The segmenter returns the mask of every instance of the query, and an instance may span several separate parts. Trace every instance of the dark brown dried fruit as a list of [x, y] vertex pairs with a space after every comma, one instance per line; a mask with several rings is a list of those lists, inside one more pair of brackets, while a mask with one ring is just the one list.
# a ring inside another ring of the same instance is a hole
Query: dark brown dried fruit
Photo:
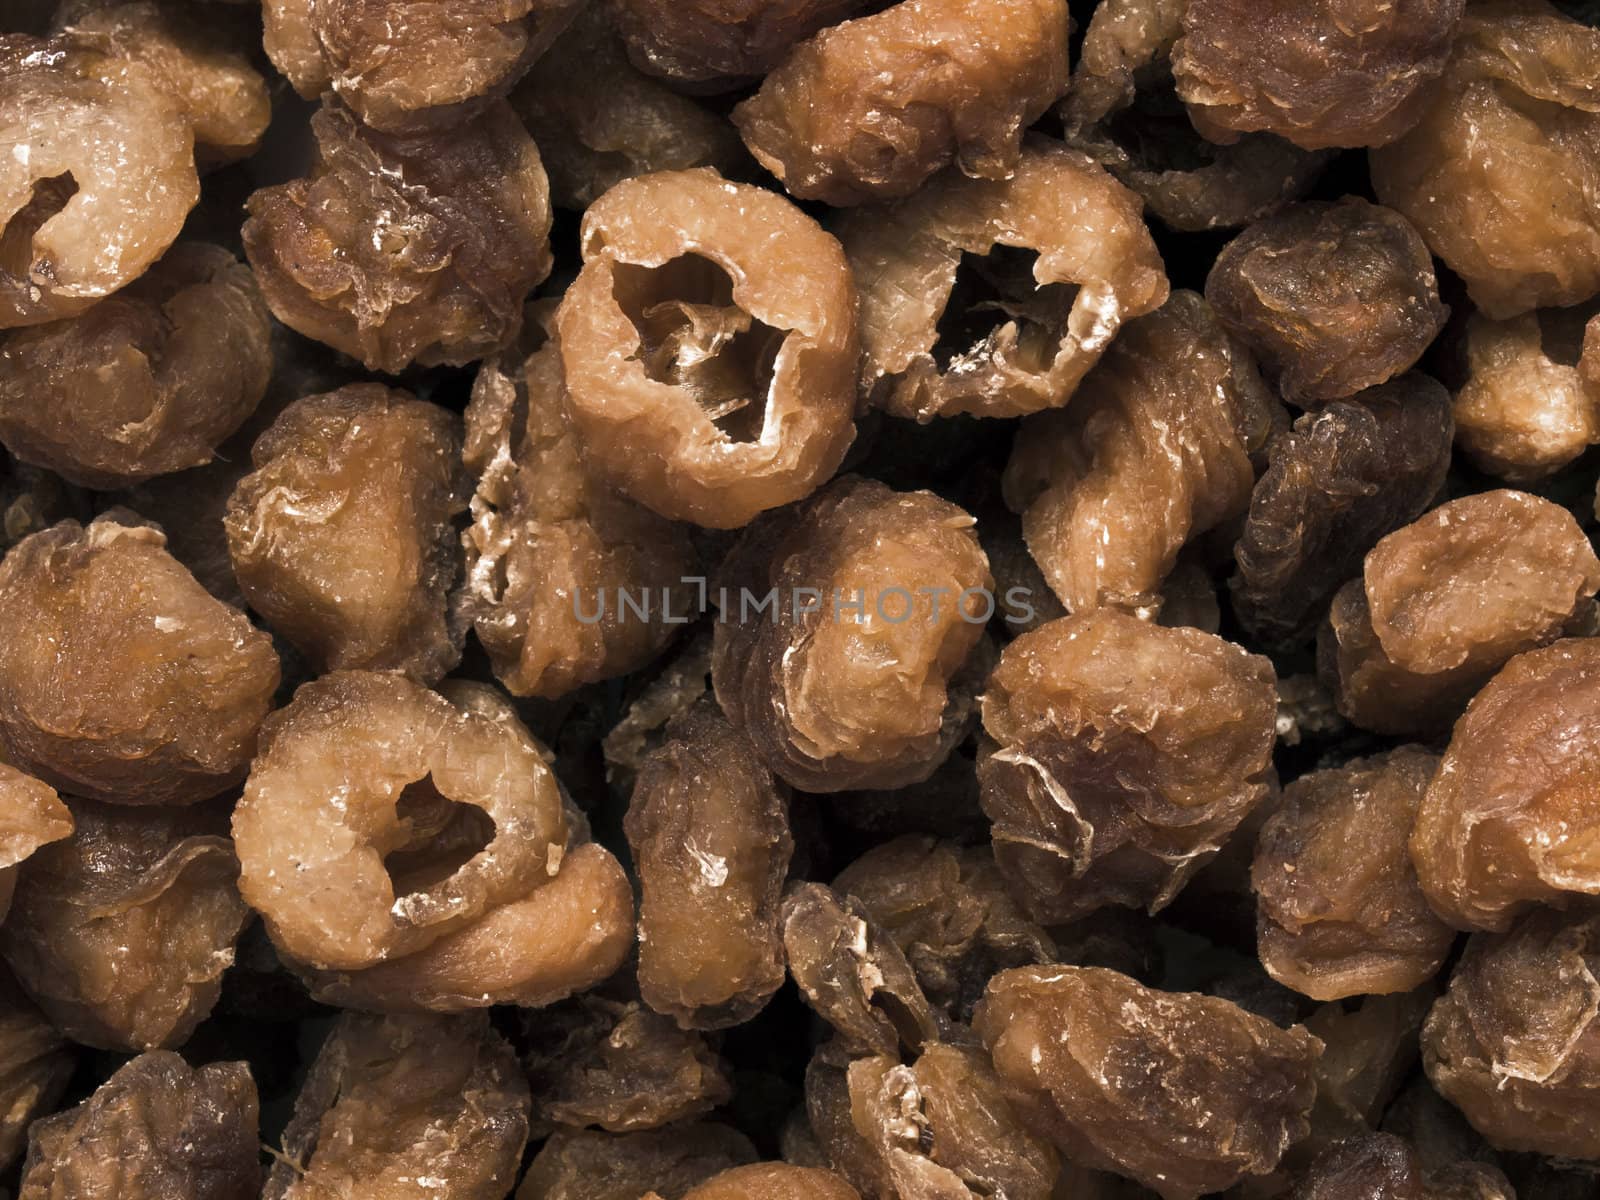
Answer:
[[490, 1028], [487, 1016], [372, 1017], [345, 1013], [325, 1041], [296, 1101], [294, 1115], [284, 1133], [282, 1154], [268, 1177], [262, 1200], [354, 1200], [358, 1197], [447, 1197], [451, 1200], [502, 1200], [513, 1186], [529, 1131], [529, 1091], [510, 1045]]
[[1300, 1178], [1289, 1200], [1516, 1200], [1516, 1193], [1499, 1169], [1484, 1164], [1465, 1162], [1434, 1170], [1425, 1170], [1412, 1147], [1400, 1138], [1384, 1133], [1370, 1133], [1341, 1141], [1322, 1152]]
[[242, 1062], [213, 1063], [194, 1070], [171, 1051], [153, 1051], [127, 1062], [81, 1104], [33, 1124], [18, 1200], [111, 1200], [256, 1200], [261, 1184], [257, 1134], [259, 1102], [249, 1068]]
[[998, 1072], [1026, 1101], [1025, 1115], [1075, 1163], [1132, 1177], [1170, 1200], [1188, 1200], [1273, 1169], [1287, 1147], [1306, 1132], [1315, 1089], [1312, 1073], [1322, 1044], [1299, 1027], [1283, 1030], [1221, 998], [1153, 991], [1116, 972], [1093, 968], [1029, 967], [1004, 972], [994, 978], [974, 1018], [974, 1029], [989, 1048]]
[[1431, 984], [1408, 993], [1365, 997], [1358, 1002], [1333, 1002], [1322, 1004], [1305, 1019], [1305, 1029], [1324, 1043], [1325, 1050], [1316, 1067], [1317, 1099], [1311, 1114], [1312, 1132], [1291, 1150], [1289, 1160], [1300, 1167], [1336, 1140], [1367, 1133], [1375, 1127], [1399, 1088], [1419, 1063], [1419, 1033], [1437, 992]]
[[816, 1153], [815, 1165], [833, 1169], [867, 1200], [897, 1200], [886, 1163], [872, 1143], [855, 1128], [847, 1069], [860, 1051], [841, 1038], [818, 1045], [807, 1065], [804, 1082], [804, 1120]]
[[1275, 437], [1267, 449], [1269, 465], [1252, 491], [1249, 513], [1235, 551], [1239, 574], [1230, 582], [1235, 612], [1246, 629], [1272, 645], [1297, 641], [1320, 619], [1338, 586], [1359, 572], [1365, 555], [1380, 538], [1418, 518], [1441, 488], [1450, 463], [1453, 431], [1450, 396], [1441, 385], [1418, 373], [1341, 400], [1335, 400], [1299, 418], [1292, 430]]
[[1452, 977], [1448, 993], [1434, 1006], [1423, 1032], [1424, 1065], [1433, 1083], [1495, 1147], [1582, 1159], [1600, 1158], [1600, 1028], [1595, 1021], [1600, 1002], [1600, 929], [1594, 914], [1570, 916], [1536, 909], [1504, 933], [1474, 935]]
[[662, 0], [612, 0], [606, 8], [639, 69], [694, 90], [723, 90], [747, 78], [765, 75], [781, 63], [793, 45], [874, 5], [871, 0]]
[[979, 761], [984, 807], [994, 826], [995, 854], [1008, 885], [1036, 920], [1061, 924], [1108, 904], [1162, 908], [1275, 786], [1270, 762], [1276, 719], [1275, 675], [1268, 661], [1201, 630], [1153, 626], [1114, 609], [1102, 609], [1049, 623], [1009, 644], [988, 682], [983, 702], [984, 727], [996, 742]]
[[210, 462], [216, 447], [247, 419], [265, 394], [272, 368], [270, 317], [248, 268], [219, 246], [183, 241], [133, 284], [78, 317], [14, 332], [0, 344], [0, 438], [13, 454], [87, 487], [112, 488]]
[[0, 612], [6, 613], [7, 635], [0, 639], [0, 746], [12, 763], [69, 794], [129, 804], [189, 803], [215, 794], [243, 778], [280, 677], [271, 641], [238, 612], [212, 598], [166, 551], [159, 530], [101, 519], [86, 528], [69, 520], [19, 543], [0, 565]]
[[462, 365], [509, 345], [519, 331], [526, 294], [550, 271], [548, 186], [536, 148], [510, 107], [499, 101], [463, 127], [436, 134], [390, 135], [366, 128], [342, 105], [331, 101], [310, 119], [319, 154], [310, 176], [252, 194], [242, 235], [245, 249], [273, 314], [293, 329], [362, 360], [368, 368], [396, 373], [412, 363]]
[[1134, 195], [1080, 153], [1037, 137], [1027, 142], [1013, 170], [1000, 180], [943, 175], [898, 204], [853, 211], [836, 225], [861, 293], [862, 387], [875, 404], [893, 415], [923, 421], [960, 414], [1009, 418], [1064, 404], [1125, 322], [1153, 310], [1168, 296], [1165, 274]]
[[1423, 886], [1434, 909], [1459, 928], [1505, 930], [1515, 915], [1535, 904], [1561, 905], [1582, 895], [1600, 894], [1600, 870], [1586, 809], [1600, 775], [1600, 731], [1592, 715], [1600, 692], [1600, 638], [1571, 639], [1513, 658], [1476, 696], [1455, 729], [1441, 767], [1420, 808], [1410, 848]]
[[1544, 0], [1491, 0], [1470, 5], [1444, 76], [1428, 91], [1428, 104], [1419, 124], [1402, 139], [1371, 154], [1372, 180], [1381, 201], [1403, 213], [1417, 226], [1433, 251], [1465, 281], [1474, 303], [1491, 319], [1505, 319], [1534, 308], [1581, 303], [1600, 289], [1600, 31], [1565, 17]]
[[18, 542], [67, 518], [88, 519], [92, 508], [87, 497], [83, 492], [62, 480], [52, 472], [23, 463], [15, 459], [0, 446], [0, 558]]
[[1035, 415], [1020, 431], [1003, 481], [1007, 503], [1021, 514], [1028, 547], [1054, 591], [1071, 613], [1114, 604], [1146, 613], [1160, 610], [1160, 588], [1186, 542], [1245, 511], [1256, 478], [1250, 457], [1265, 445], [1281, 409], [1263, 383], [1249, 354], [1218, 323], [1208, 304], [1194, 292], [1179, 291], [1158, 311], [1132, 324], [1112, 345], [1065, 410]]
[[836, 470], [854, 436], [853, 413], [858, 352], [855, 289], [839, 244], [796, 207], [766, 190], [725, 181], [712, 170], [661, 172], [618, 184], [587, 210], [582, 224], [583, 269], [565, 294], [558, 316], [569, 411], [594, 463], [620, 490], [665, 516], [717, 528], [736, 528], [762, 511], [803, 498]]
[[459, 571], [452, 518], [466, 507], [466, 488], [459, 461], [460, 436], [455, 417], [445, 409], [377, 384], [357, 384], [291, 404], [256, 443], [252, 455], [255, 470], [240, 481], [229, 501], [225, 524], [235, 576], [248, 602], [318, 670], [397, 669], [428, 683], [439, 679], [459, 658], [460, 648], [447, 625], [447, 595]]
[[651, 1192], [665, 1200], [679, 1200], [686, 1192], [726, 1169], [755, 1162], [756, 1150], [744, 1136], [728, 1126], [708, 1122], [623, 1134], [557, 1128], [534, 1158], [516, 1194], [516, 1200], [637, 1200]]
[[988, 664], [982, 629], [994, 609], [991, 578], [969, 514], [928, 492], [900, 493], [862, 477], [843, 476], [806, 504], [763, 520], [740, 540], [723, 567], [718, 589], [724, 609], [714, 631], [713, 678], [718, 701], [773, 771], [792, 785], [811, 792], [900, 787], [926, 780], [970, 729], [975, 714], [977, 686]]
[[759, 1163], [727, 1170], [686, 1193], [682, 1200], [860, 1200], [854, 1190], [839, 1176], [825, 1169], [796, 1167], [781, 1163]]
[[29, 1127], [35, 1120], [53, 1111], [67, 1086], [76, 1061], [65, 1038], [39, 1013], [10, 979], [0, 975], [0, 1169], [9, 1169], [25, 1149]]
[[1305, 406], [1352, 395], [1411, 369], [1443, 327], [1449, 310], [1439, 301], [1432, 260], [1420, 235], [1400, 213], [1349, 196], [1339, 203], [1310, 202], [1294, 205], [1251, 226], [1221, 251], [1207, 279], [1206, 295], [1224, 324], [1258, 353], [1287, 400]]
[[1210, 140], [1229, 143], [1241, 132], [1270, 131], [1308, 149], [1384, 145], [1404, 134], [1421, 117], [1426, 85], [1443, 72], [1466, 0], [1320, 0], [1310, 4], [1283, 0], [1189, 0], [1183, 16], [1183, 35], [1172, 52], [1179, 95], [1187, 102], [1197, 129]]
[[72, 815], [53, 788], [0, 760], [0, 921], [4, 920], [12, 901], [18, 866], [42, 847], [70, 836], [73, 829]]
[[1069, 17], [1065, 0], [903, 0], [882, 12], [834, 26], [801, 43], [765, 81], [759, 92], [734, 110], [733, 118], [752, 153], [797, 197], [844, 205], [909, 196], [933, 173], [952, 163], [974, 178], [1005, 179], [1016, 166], [1021, 135], [1067, 88]]
[[1429, 909], [1411, 862], [1409, 844], [1417, 809], [1440, 760], [1419, 748], [1406, 748], [1303, 775], [1285, 788], [1282, 805], [1262, 830], [1251, 875], [1259, 906], [1258, 945], [1262, 963], [1278, 981], [1320, 1001], [1350, 996], [1409, 991], [1435, 976], [1454, 942], [1454, 932]]

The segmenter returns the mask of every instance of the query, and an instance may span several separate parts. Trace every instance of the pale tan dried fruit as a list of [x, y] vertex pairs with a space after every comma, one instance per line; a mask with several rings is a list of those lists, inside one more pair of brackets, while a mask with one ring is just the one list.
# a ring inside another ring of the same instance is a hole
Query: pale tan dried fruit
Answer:
[[215, 600], [166, 552], [160, 531], [103, 518], [85, 528], [67, 520], [18, 544], [0, 565], [0, 610], [6, 614], [7, 635], [0, 639], [0, 745], [13, 764], [71, 795], [130, 804], [188, 803], [216, 794], [243, 778], [279, 679], [279, 664], [269, 639], [237, 611]]
[[447, 623], [447, 596], [459, 572], [453, 517], [467, 507], [457, 420], [448, 410], [378, 384], [356, 384], [291, 404], [256, 443], [251, 456], [255, 470], [240, 481], [229, 500], [225, 526], [235, 576], [249, 604], [319, 670], [394, 669], [432, 683], [459, 659], [460, 647]]
[[1082, 154], [1041, 138], [1029, 139], [1012, 171], [999, 180], [944, 174], [900, 203], [850, 212], [836, 225], [861, 293], [862, 391], [892, 415], [925, 421], [960, 414], [1007, 418], [1063, 405], [1124, 324], [1160, 305], [1168, 291], [1161, 260], [1142, 219], [1137, 198]]
[[262, 0], [263, 40], [265, 52], [273, 64], [287, 79], [303, 99], [314, 100], [331, 87], [332, 72], [324, 56], [312, 24], [312, 0]]
[[1146, 613], [1159, 611], [1161, 586], [1186, 542], [1245, 512], [1256, 477], [1250, 458], [1264, 447], [1282, 408], [1264, 385], [1249, 353], [1222, 328], [1208, 304], [1195, 292], [1179, 291], [1158, 311], [1132, 324], [1112, 345], [1065, 410], [1034, 416], [1020, 430], [1004, 479], [1006, 502], [1022, 515], [1025, 542], [1051, 587], [1071, 613], [1111, 604]]
[[586, 211], [581, 234], [585, 266], [564, 297], [557, 319], [570, 414], [593, 462], [621, 491], [665, 516], [720, 529], [740, 527], [762, 511], [803, 498], [836, 470], [851, 442], [858, 351], [855, 288], [838, 243], [796, 207], [766, 190], [725, 181], [710, 169], [658, 173], [618, 184]]
[[1070, 18], [1064, 0], [902, 0], [883, 11], [826, 29], [800, 45], [769, 75], [756, 95], [735, 108], [733, 118], [752, 153], [797, 197], [844, 205], [909, 196], [933, 173], [952, 163], [974, 178], [1005, 179], [1017, 165], [1021, 134], [1067, 89]]
[[1189, 1200], [1272, 1170], [1288, 1146], [1306, 1132], [1315, 1090], [1313, 1071], [1323, 1045], [1300, 1027], [1283, 1030], [1221, 998], [1154, 991], [1117, 972], [1094, 968], [1030, 967], [1003, 972], [994, 978], [974, 1018], [974, 1030], [988, 1047], [1000, 1076], [1016, 1089], [1025, 1115], [1075, 1163], [1131, 1177], [1170, 1200]]
[[668, 80], [678, 87], [695, 91], [724, 90], [748, 78], [765, 75], [781, 63], [793, 45], [874, 5], [872, 0], [613, 0], [605, 6], [638, 69]]
[[4, 920], [12, 901], [18, 866], [42, 847], [70, 836], [73, 829], [72, 815], [53, 788], [0, 760], [0, 923]]
[[283, 1136], [282, 1153], [268, 1178], [262, 1200], [503, 1200], [513, 1185], [529, 1131], [529, 1089], [510, 1046], [489, 1026], [487, 1015], [384, 1017], [344, 1014], [324, 1042], [297, 1099], [294, 1114]]
[[684, 1194], [683, 1200], [859, 1200], [856, 1191], [839, 1176], [825, 1169], [796, 1167], [781, 1163], [760, 1163], [728, 1169]]
[[748, 1139], [729, 1126], [707, 1122], [622, 1134], [613, 1134], [592, 1130], [556, 1129], [533, 1159], [516, 1194], [516, 1200], [639, 1200], [647, 1191], [667, 1200], [680, 1200], [687, 1191], [725, 1170], [754, 1162], [758, 1155]]
[[520, 329], [524, 300], [550, 270], [548, 186], [536, 148], [510, 107], [498, 100], [470, 123], [442, 133], [386, 134], [364, 127], [343, 105], [330, 100], [310, 119], [318, 156], [309, 176], [254, 192], [243, 231], [244, 247], [273, 314], [292, 328], [361, 360], [370, 369], [396, 373], [413, 363], [463, 365], [510, 344]]
[[994, 608], [991, 578], [969, 514], [928, 492], [901, 493], [858, 476], [843, 476], [809, 502], [754, 525], [732, 550], [717, 585], [723, 611], [714, 631], [713, 679], [719, 704], [772, 770], [793, 786], [812, 792], [901, 787], [926, 780], [969, 730], [975, 716], [976, 689], [989, 663], [982, 631]]
[[1600, 291], [1600, 31], [1568, 18], [1544, 0], [1491, 0], [1470, 5], [1443, 77], [1428, 90], [1425, 114], [1407, 136], [1371, 154], [1372, 180], [1380, 201], [1408, 216], [1437, 255], [1465, 280], [1474, 303], [1491, 319], [1506, 319], [1535, 308], [1580, 303]]
[[72, 1075], [76, 1059], [67, 1041], [27, 999], [13, 981], [0, 974], [0, 1169], [9, 1169], [25, 1150], [29, 1128], [35, 1120], [53, 1112]]

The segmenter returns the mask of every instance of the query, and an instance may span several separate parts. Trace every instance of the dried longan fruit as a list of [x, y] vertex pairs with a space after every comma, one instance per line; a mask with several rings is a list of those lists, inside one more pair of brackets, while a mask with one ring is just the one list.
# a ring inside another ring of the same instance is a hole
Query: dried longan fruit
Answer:
[[54, 1111], [73, 1074], [76, 1057], [66, 1039], [35, 1008], [12, 980], [0, 975], [0, 1168], [9, 1170], [25, 1150], [30, 1126], [38, 1119]]
[[18, 866], [41, 848], [71, 835], [73, 828], [72, 815], [53, 788], [0, 760], [0, 922], [4, 921], [11, 904], [16, 883]]
[[825, 1169], [797, 1167], [782, 1163], [759, 1163], [728, 1169], [684, 1194], [683, 1200], [859, 1200], [856, 1191], [838, 1175]]
[[680, 1200], [687, 1191], [727, 1169], [752, 1163], [757, 1157], [754, 1146], [732, 1127], [708, 1121], [624, 1134], [609, 1134], [598, 1130], [556, 1129], [533, 1159], [516, 1194], [516, 1200], [639, 1200], [647, 1191], [667, 1200]]
[[1497, 1167], [1466, 1161], [1429, 1171], [1422, 1166], [1414, 1149], [1401, 1139], [1387, 1133], [1370, 1133], [1345, 1139], [1323, 1151], [1298, 1179], [1291, 1200], [1350, 1200], [1354, 1197], [1426, 1200], [1516, 1200], [1517, 1194]]

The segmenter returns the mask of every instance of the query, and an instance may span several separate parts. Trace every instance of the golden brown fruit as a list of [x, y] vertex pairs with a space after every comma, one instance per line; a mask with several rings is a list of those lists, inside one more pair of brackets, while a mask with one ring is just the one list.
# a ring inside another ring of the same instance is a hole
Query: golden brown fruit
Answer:
[[313, 0], [262, 0], [263, 48], [267, 56], [303, 99], [314, 100], [331, 87], [332, 74], [312, 24], [311, 12]]
[[1116, 340], [1066, 409], [1032, 417], [1020, 430], [1003, 480], [1007, 504], [1020, 513], [1027, 546], [1052, 589], [1071, 613], [1110, 604], [1152, 614], [1161, 608], [1160, 588], [1186, 542], [1245, 512], [1255, 479], [1252, 461], [1282, 417], [1281, 407], [1265, 386], [1249, 353], [1222, 328], [1208, 304], [1196, 293], [1180, 290], [1158, 311], [1134, 323]]
[[221, 816], [199, 809], [139, 809], [74, 800], [69, 803], [76, 828], [71, 838], [45, 848], [21, 866], [12, 912], [0, 929], [0, 949], [20, 983], [56, 1026], [75, 1041], [102, 1049], [129, 1051], [180, 1047], [216, 1004], [224, 971], [234, 960], [234, 944], [249, 915], [236, 887], [238, 865]]
[[1306, 1132], [1315, 1089], [1313, 1070], [1323, 1045], [1298, 1026], [1285, 1031], [1221, 998], [1154, 991], [1119, 973], [1102, 969], [1040, 966], [1004, 971], [993, 979], [974, 1019], [974, 1030], [989, 1049], [998, 1072], [1017, 1092], [1027, 1118], [1075, 1163], [1132, 1177], [1168, 1200], [1188, 1200], [1272, 1170], [1288, 1146]]
[[1505, 319], [1535, 308], [1580, 303], [1600, 291], [1600, 31], [1567, 18], [1544, 0], [1490, 0], [1470, 5], [1444, 76], [1428, 90], [1426, 112], [1411, 133], [1371, 155], [1372, 180], [1380, 201], [1408, 216], [1440, 259], [1465, 280], [1474, 303], [1491, 319]]
[[1582, 1159], [1600, 1158], [1600, 1027], [1595, 1023], [1600, 990], [1600, 929], [1593, 913], [1568, 915], [1536, 909], [1504, 933], [1473, 935], [1451, 979], [1448, 993], [1435, 1004], [1422, 1034], [1424, 1065], [1434, 1086], [1465, 1114], [1475, 1128], [1498, 1148]]
[[127, 1062], [81, 1104], [33, 1124], [18, 1200], [58, 1200], [62, 1198], [137, 1200], [256, 1200], [261, 1186], [256, 1088], [248, 1066], [242, 1062], [214, 1063], [193, 1069], [171, 1051], [152, 1051]]
[[0, 975], [0, 1168], [9, 1170], [25, 1149], [30, 1125], [37, 1119], [54, 1111], [74, 1071], [75, 1058], [68, 1042], [37, 1010], [10, 979]]
[[988, 682], [982, 705], [985, 730], [999, 744], [988, 747], [979, 764], [983, 805], [993, 824], [995, 855], [1009, 887], [1036, 921], [1061, 924], [1108, 904], [1163, 908], [1274, 787], [1271, 759], [1276, 717], [1275, 675], [1267, 660], [1199, 629], [1156, 627], [1112, 608], [1051, 622], [1009, 644]]
[[447, 625], [447, 596], [460, 571], [452, 519], [466, 507], [466, 485], [459, 459], [461, 442], [456, 417], [442, 408], [377, 384], [356, 384], [291, 404], [256, 443], [251, 455], [255, 470], [240, 481], [229, 500], [225, 526], [235, 576], [250, 606], [307, 658], [315, 670], [393, 669], [430, 683], [444, 675], [460, 657], [460, 645]]
[[269, 1175], [262, 1200], [419, 1200], [445, 1196], [453, 1200], [503, 1200], [513, 1185], [529, 1131], [529, 1090], [510, 1045], [489, 1026], [487, 1015], [384, 1017], [344, 1014], [324, 1042], [296, 1101], [294, 1114], [283, 1136], [283, 1151]]
[[[471, 503], [473, 522], [463, 539], [466, 580], [454, 599], [453, 620], [471, 627], [491, 657], [497, 678], [514, 694], [556, 699], [583, 685], [634, 671], [656, 656], [692, 614], [691, 577], [696, 559], [685, 529], [616, 493], [596, 472], [565, 408], [560, 349], [536, 326], [527, 337], [538, 346], [530, 355], [509, 352], [481, 367], [466, 414], [465, 465], [479, 479]], [[622, 608], [626, 594], [641, 610]]]
[[1224, 325], [1259, 354], [1264, 367], [1276, 377], [1285, 399], [1302, 406], [1353, 395], [1411, 369], [1443, 327], [1449, 311], [1439, 300], [1432, 260], [1418, 232], [1398, 212], [1349, 197], [1338, 203], [1311, 202], [1294, 205], [1251, 226], [1221, 251], [1207, 278], [1206, 294]]
[[1319, 1154], [1298, 1180], [1289, 1200], [1516, 1200], [1517, 1194], [1497, 1167], [1465, 1160], [1434, 1170], [1425, 1169], [1412, 1145], [1388, 1133], [1369, 1133], [1342, 1140]]
[[900, 203], [849, 212], [836, 225], [860, 291], [863, 361], [860, 388], [891, 415], [923, 421], [960, 414], [1005, 418], [1062, 406], [1126, 321], [1151, 311], [1169, 292], [1160, 258], [1143, 222], [1137, 198], [1080, 153], [1038, 137], [1027, 142], [1013, 171], [1001, 179], [971, 178], [948, 172]]
[[0, 639], [0, 747], [13, 764], [69, 794], [128, 804], [183, 804], [213, 796], [243, 778], [279, 680], [279, 662], [266, 635], [253, 628], [243, 614], [215, 600], [167, 552], [160, 530], [101, 518], [86, 528], [67, 520], [16, 545], [0, 566], [0, 612], [6, 613], [7, 635]]
[[291, 958], [322, 969], [352, 970], [423, 949], [511, 901], [523, 899], [555, 875], [568, 835], [558, 784], [526, 732], [482, 713], [466, 710], [398, 675], [339, 671], [306, 685], [271, 719], [232, 824], [242, 867], [240, 890], [264, 919], [278, 947]]
[[975, 691], [988, 665], [983, 629], [994, 608], [991, 578], [969, 514], [928, 492], [901, 493], [857, 476], [843, 476], [809, 502], [755, 524], [736, 545], [716, 582], [723, 610], [714, 630], [713, 682], [719, 704], [774, 772], [795, 787], [814, 792], [900, 787], [926, 780], [970, 729], [975, 713]]
[[72, 815], [53, 788], [0, 760], [0, 923], [4, 920], [12, 901], [18, 866], [42, 847], [70, 836], [73, 829]]
[[870, 0], [614, 0], [605, 7], [639, 70], [664, 78], [689, 91], [717, 91], [736, 86], [744, 79], [765, 75], [780, 64], [795, 44], [874, 5]]
[[520, 328], [525, 297], [550, 271], [548, 186], [536, 147], [508, 105], [497, 101], [471, 122], [448, 132], [390, 135], [366, 128], [343, 105], [330, 100], [310, 119], [319, 153], [309, 176], [254, 192], [243, 231], [244, 247], [273, 314], [293, 329], [359, 359], [370, 369], [396, 373], [413, 363], [463, 365], [510, 344]]
[[210, 462], [217, 447], [247, 419], [265, 395], [272, 369], [270, 316], [248, 267], [222, 248], [199, 242], [180, 242], [138, 280], [81, 315], [15, 332], [0, 343], [0, 439], [17, 458], [49, 468], [80, 486], [110, 489]]
[[839, 206], [909, 196], [932, 174], [953, 162], [967, 176], [1006, 179], [1017, 165], [1021, 134], [1067, 89], [1069, 17], [1065, 0], [902, 0], [884, 11], [828, 28], [798, 46], [732, 114], [749, 150], [797, 197]]
[[1270, 131], [1308, 149], [1384, 145], [1405, 133], [1420, 118], [1427, 84], [1443, 71], [1466, 0], [1315, 0], [1310, 4], [1282, 0], [1189, 0], [1173, 57], [1179, 95], [1186, 101], [1198, 131], [1211, 140], [1230, 143], [1242, 132]]
[[534, 1158], [516, 1194], [516, 1200], [638, 1200], [646, 1193], [653, 1193], [665, 1200], [680, 1200], [686, 1192], [726, 1169], [755, 1162], [757, 1155], [749, 1140], [729, 1126], [708, 1122], [624, 1134], [557, 1128]]
[[1588, 807], [1600, 777], [1600, 729], [1592, 716], [1600, 695], [1600, 638], [1569, 639], [1513, 658], [1474, 698], [1456, 727], [1440, 769], [1420, 808], [1410, 848], [1423, 888], [1439, 914], [1458, 928], [1504, 930], [1518, 913], [1535, 904], [1562, 905], [1600, 892], [1600, 859], [1594, 845]]
[[0, 157], [0, 329], [39, 324], [75, 315], [138, 277], [171, 246], [199, 195], [191, 126], [156, 74], [144, 65], [54, 39], [48, 42], [18, 34], [0, 35], [0, 144], [8, 148]]
[[782, 1163], [758, 1163], [726, 1170], [684, 1194], [683, 1200], [859, 1200], [856, 1191], [839, 1176], [828, 1170], [792, 1166]]
[[1440, 760], [1415, 746], [1404, 748], [1304, 775], [1284, 789], [1283, 804], [1262, 829], [1252, 869], [1252, 884], [1258, 900], [1258, 948], [1263, 966], [1280, 982], [1318, 1000], [1409, 991], [1435, 976], [1454, 942], [1454, 931], [1429, 908], [1411, 861], [1409, 843], [1418, 808]]
[[656, 173], [620, 183], [587, 210], [582, 224], [583, 269], [566, 293], [557, 318], [570, 414], [593, 462], [621, 491], [665, 516], [716, 528], [736, 528], [761, 512], [805, 497], [836, 470], [854, 435], [853, 413], [858, 352], [855, 291], [847, 262], [836, 241], [791, 203], [763, 189], [727, 182], [710, 169]]

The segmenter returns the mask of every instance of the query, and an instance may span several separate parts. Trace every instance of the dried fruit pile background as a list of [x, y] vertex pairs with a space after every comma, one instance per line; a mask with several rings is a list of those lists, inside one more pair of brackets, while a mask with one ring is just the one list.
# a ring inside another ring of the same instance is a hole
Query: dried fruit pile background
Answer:
[[1600, 1169], [1600, 12], [1590, 0], [0, 0], [0, 1196], [28, 1200], [1235, 1200], [1596, 1200]]

